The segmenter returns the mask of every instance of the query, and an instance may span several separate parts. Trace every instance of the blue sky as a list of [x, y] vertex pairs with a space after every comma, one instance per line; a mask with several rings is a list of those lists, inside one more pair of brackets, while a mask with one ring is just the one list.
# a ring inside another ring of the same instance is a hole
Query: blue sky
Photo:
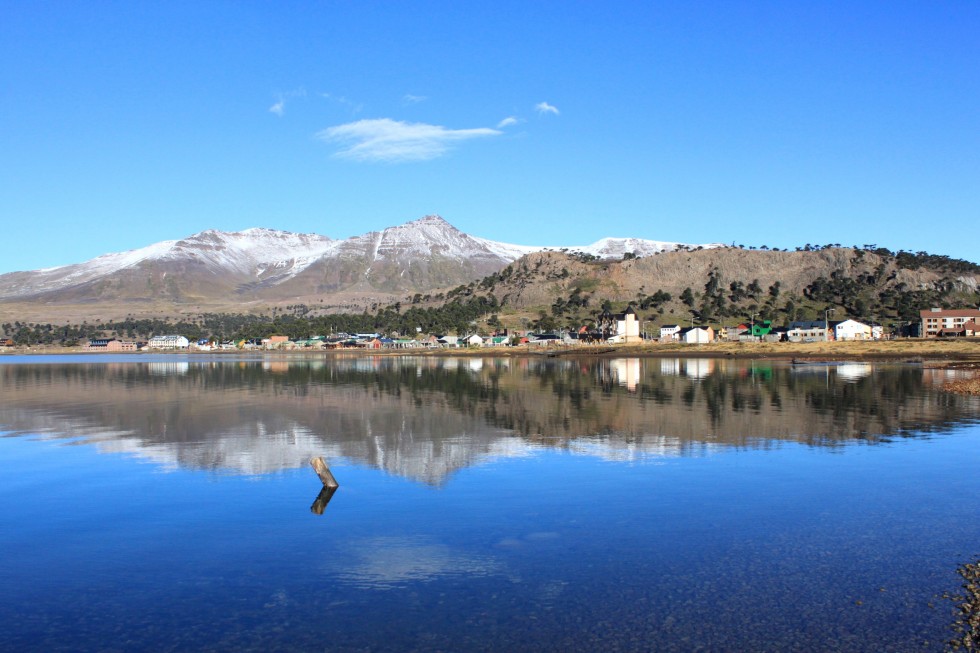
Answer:
[[0, 272], [67, 264], [213, 228], [232, 231], [257, 226], [343, 238], [437, 213], [467, 233], [507, 242], [538, 245], [583, 245], [607, 236], [790, 247], [807, 243], [874, 244], [980, 260], [980, 2], [493, 2], [292, 2], [0, 2], [0, 219]]

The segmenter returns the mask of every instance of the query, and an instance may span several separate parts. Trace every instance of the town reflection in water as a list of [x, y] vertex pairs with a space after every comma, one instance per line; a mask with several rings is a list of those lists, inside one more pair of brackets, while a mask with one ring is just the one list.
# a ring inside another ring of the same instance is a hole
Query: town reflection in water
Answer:
[[[0, 365], [0, 431], [86, 441], [104, 451], [134, 454], [166, 466], [258, 475], [303, 466], [314, 454], [369, 465], [428, 484], [441, 485], [454, 471], [496, 457], [519, 456], [550, 448], [620, 460], [639, 461], [667, 456], [700, 456], [720, 447], [768, 448], [787, 440], [828, 448], [858, 441], [870, 443], [949, 428], [978, 415], [977, 399], [944, 394], [936, 389], [947, 373], [912, 364], [874, 365], [859, 363], [791, 365], [787, 363], [701, 358], [623, 358], [619, 359], [338, 357], [310, 359], [192, 358], [150, 362], [21, 363]], [[322, 511], [330, 496], [318, 498], [312, 509]]]

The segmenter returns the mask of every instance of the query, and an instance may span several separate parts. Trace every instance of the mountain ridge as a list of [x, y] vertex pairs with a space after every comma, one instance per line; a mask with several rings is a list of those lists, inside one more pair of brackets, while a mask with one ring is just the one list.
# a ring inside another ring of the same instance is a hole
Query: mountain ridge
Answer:
[[[797, 247], [795, 251], [714, 244], [693, 245], [629, 238], [607, 238], [581, 247], [536, 247], [496, 242], [465, 234], [438, 216], [427, 216], [407, 223], [345, 239], [256, 228], [239, 232], [203, 231], [186, 238], [101, 257], [82, 264], [0, 275], [0, 323], [78, 323], [142, 318], [198, 321], [205, 315], [298, 316], [314, 318], [337, 314], [364, 318], [357, 328], [387, 323], [400, 332], [414, 332], [417, 327], [468, 329], [481, 314], [487, 329], [528, 324], [544, 329], [585, 324], [603, 307], [635, 305], [647, 321], [707, 321], [729, 319], [812, 319], [833, 307], [860, 319], [913, 320], [921, 308], [977, 305], [980, 301], [980, 264], [922, 252], [894, 252], [876, 245], [844, 247], [838, 244]], [[438, 319], [426, 310], [446, 313]]]
[[[163, 241], [129, 251], [106, 254], [84, 262], [30, 271], [0, 274], [0, 301], [33, 300], [52, 302], [93, 302], [111, 298], [139, 300], [151, 297], [173, 301], [204, 301], [230, 295], [245, 301], [352, 291], [393, 293], [449, 286], [471, 281], [496, 271], [528, 253], [558, 248], [518, 245], [470, 236], [435, 214], [402, 224], [344, 239], [261, 228], [230, 232], [209, 229], [181, 239]], [[604, 238], [594, 244], [560, 249], [605, 257], [620, 257], [627, 252], [638, 255], [674, 250], [687, 244], [629, 238]]]

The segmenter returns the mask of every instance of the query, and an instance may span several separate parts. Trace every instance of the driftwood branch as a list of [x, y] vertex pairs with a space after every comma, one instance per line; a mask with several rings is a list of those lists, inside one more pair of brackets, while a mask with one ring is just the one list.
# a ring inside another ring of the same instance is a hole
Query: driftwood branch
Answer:
[[311, 458], [310, 463], [320, 479], [323, 485], [323, 487], [316, 498], [310, 509], [315, 514], [322, 515], [327, 505], [339, 486], [328, 466], [321, 456]]
[[324, 486], [328, 488], [337, 488], [339, 485], [322, 457], [317, 456], [312, 458], [310, 462]]

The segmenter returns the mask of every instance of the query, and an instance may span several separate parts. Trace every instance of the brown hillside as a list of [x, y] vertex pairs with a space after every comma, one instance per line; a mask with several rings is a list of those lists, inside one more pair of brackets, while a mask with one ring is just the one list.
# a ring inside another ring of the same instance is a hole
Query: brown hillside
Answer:
[[[507, 296], [510, 304], [517, 307], [529, 307], [551, 303], [557, 295], [567, 294], [584, 281], [593, 280], [585, 286], [594, 287], [596, 295], [612, 301], [632, 301], [639, 292], [649, 294], [661, 289], [677, 297], [687, 286], [696, 292], [702, 291], [710, 270], [716, 270], [723, 288], [727, 288], [731, 281], [741, 281], [747, 284], [756, 279], [764, 290], [779, 280], [782, 292], [801, 294], [806, 286], [819, 276], [830, 277], [836, 270], [850, 277], [873, 273], [878, 264], [886, 263], [886, 277], [895, 274], [889, 285], [903, 283], [910, 289], [930, 287], [944, 276], [934, 271], [902, 269], [874, 254], [866, 253], [859, 260], [852, 249], [832, 249], [809, 252], [764, 251], [726, 248], [673, 252], [628, 261], [606, 261], [585, 263], [570, 255], [558, 252], [546, 252], [531, 254], [514, 263], [514, 278], [496, 285], [494, 292], [499, 297]], [[969, 287], [971, 278], [960, 282]], [[973, 288], [979, 279], [972, 277]]]
[[[481, 286], [518, 312], [548, 309], [557, 298], [567, 298], [578, 288], [582, 297], [588, 297], [592, 312], [604, 299], [616, 303], [635, 302], [658, 291], [669, 293], [673, 298], [663, 306], [663, 313], [687, 316], [690, 310], [680, 302], [681, 293], [689, 287], [695, 296], [695, 309], [700, 306], [707, 281], [712, 274], [729, 307], [734, 304], [743, 311], [769, 302], [774, 310], [785, 307], [787, 300], [806, 303], [805, 289], [818, 278], [854, 280], [849, 299], [864, 296], [870, 311], [888, 312], [878, 301], [883, 293], [921, 293], [920, 301], [937, 294], [975, 303], [980, 274], [955, 274], [923, 267], [915, 270], [900, 267], [895, 257], [849, 248], [829, 248], [816, 251], [777, 251], [723, 248], [670, 252], [633, 260], [585, 262], [582, 258], [559, 252], [545, 252], [528, 255], [513, 264], [509, 275], [504, 271], [502, 279], [490, 279]], [[732, 303], [730, 297], [731, 282], [741, 282], [745, 288], [754, 281], [762, 290]], [[779, 282], [778, 298], [772, 297], [768, 289]], [[846, 316], [842, 310], [837, 316], [842, 319]]]

